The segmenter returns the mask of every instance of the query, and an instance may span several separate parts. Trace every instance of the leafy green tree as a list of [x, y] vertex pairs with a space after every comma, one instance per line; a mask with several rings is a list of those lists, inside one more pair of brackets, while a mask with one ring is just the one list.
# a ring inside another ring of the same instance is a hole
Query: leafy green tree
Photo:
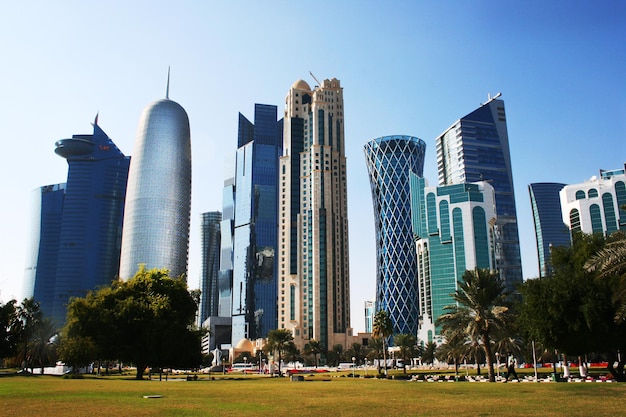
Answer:
[[62, 343], [71, 343], [75, 337], [93, 341], [96, 350], [91, 353], [97, 356], [91, 359], [115, 359], [125, 362], [133, 363], [137, 369], [136, 379], [142, 379], [144, 371], [148, 366], [155, 368], [194, 368], [202, 362], [201, 345], [202, 331], [193, 328], [197, 306], [183, 278], [171, 279], [167, 270], [152, 269], [147, 271], [142, 267], [133, 278], [127, 281], [118, 281], [107, 287], [88, 293], [86, 297], [72, 299], [68, 307], [68, 320], [63, 332]]
[[394, 337], [394, 345], [399, 348], [399, 354], [400, 358], [404, 360], [404, 372], [406, 375], [406, 369], [412, 358], [416, 356], [418, 352], [417, 343], [417, 339], [415, 335], [410, 334], [402, 333], [404, 334], [399, 334]]
[[510, 319], [507, 313], [509, 309], [506, 299], [506, 293], [504, 287], [497, 274], [486, 269], [466, 270], [456, 292], [451, 295], [457, 304], [445, 307], [445, 313], [436, 321], [441, 325], [444, 332], [448, 329], [456, 327], [462, 330], [473, 340], [478, 342], [484, 351], [490, 382], [495, 382], [495, 376], [493, 362], [492, 342], [491, 337], [493, 333], [504, 327]]
[[383, 343], [383, 349], [384, 371], [386, 376], [388, 374], [387, 369], [387, 362], [386, 355], [389, 337], [393, 334], [393, 325], [391, 319], [388, 314], [385, 310], [380, 310], [374, 315], [373, 328], [373, 337], [381, 339]]
[[98, 356], [98, 348], [91, 337], [74, 336], [66, 339], [62, 338], [57, 349], [57, 353], [66, 365], [70, 366], [73, 373], [78, 373], [80, 368], [87, 366], [93, 362]]
[[0, 359], [16, 356], [21, 335], [22, 324], [18, 316], [18, 311], [15, 300], [11, 300], [4, 304], [0, 304]]
[[284, 355], [286, 351], [290, 344], [293, 345], [293, 336], [290, 330], [284, 329], [276, 329], [268, 332], [268, 340], [266, 348], [270, 352], [278, 354], [279, 375], [282, 375], [281, 364]]
[[317, 368], [319, 364], [318, 357], [323, 351], [322, 344], [321, 346], [320, 342], [314, 339], [312, 339], [304, 346], [304, 350], [305, 354], [314, 356], [314, 361], [316, 369]]

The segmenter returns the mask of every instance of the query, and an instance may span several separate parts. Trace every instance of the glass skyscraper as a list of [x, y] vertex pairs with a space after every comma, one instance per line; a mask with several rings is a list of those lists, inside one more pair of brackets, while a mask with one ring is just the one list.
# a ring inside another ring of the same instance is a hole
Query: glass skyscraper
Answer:
[[376, 264], [377, 268], [376, 291], [376, 310], [386, 310], [392, 321], [395, 333], [417, 334], [418, 326], [418, 318], [417, 273], [411, 215], [409, 173], [413, 173], [422, 176], [426, 145], [424, 141], [418, 138], [409, 136], [386, 136], [372, 140], [365, 145], [364, 149], [369, 175], [374, 209], [376, 240]]
[[496, 200], [497, 220], [495, 231], [496, 237], [496, 268], [508, 290], [514, 290], [515, 286], [523, 281], [518, 228], [509, 145], [504, 102], [497, 99], [498, 95], [457, 121], [436, 139], [439, 186], [484, 181], [488, 181], [494, 187]]
[[234, 194], [233, 282], [232, 297], [232, 341], [235, 345], [242, 339], [266, 338], [269, 331], [277, 328], [277, 279], [276, 256], [277, 246], [278, 160], [282, 153], [283, 119], [277, 121], [277, 107], [271, 105], [255, 104], [254, 125], [240, 113], [239, 120], [238, 149], [236, 155]]
[[66, 322], [66, 305], [71, 296], [83, 297], [86, 292], [111, 283], [118, 275], [123, 212], [130, 158], [124, 155], [98, 125], [96, 117], [93, 135], [74, 135], [69, 139], [57, 140], [55, 153], [67, 160], [69, 170], [66, 184], [47, 186], [35, 191], [35, 209], [33, 237], [27, 262], [25, 282], [25, 297], [34, 297], [40, 304], [42, 311], [59, 326]]
[[278, 327], [290, 330], [293, 334], [295, 345], [301, 348], [310, 340], [317, 340], [324, 349], [339, 343], [346, 346], [351, 335], [350, 318], [348, 232], [343, 90], [338, 79], [324, 80], [312, 90], [304, 80], [297, 80], [290, 88], [286, 98], [283, 154], [280, 159], [279, 236], [279, 292]]
[[179, 104], [169, 99], [166, 92], [166, 98], [153, 103], [144, 110], [140, 119], [129, 175], [122, 243], [120, 274], [121, 279], [131, 279], [142, 264], [148, 269], [157, 268], [169, 269], [171, 278], [186, 275], [188, 254], [191, 199], [191, 150], [189, 120], [186, 112]]
[[559, 193], [566, 184], [556, 183], [533, 183], [528, 186], [529, 190], [535, 230], [539, 267], [539, 277], [545, 277], [551, 275], [550, 252], [552, 247], [563, 246], [570, 246], [570, 236], [568, 227], [563, 223]]
[[220, 226], [222, 219], [222, 213], [218, 211], [202, 213], [201, 236], [202, 256], [202, 264], [200, 284], [201, 296], [199, 310], [198, 322], [200, 326], [210, 316], [217, 316], [219, 305], [218, 279], [220, 256]]
[[436, 321], [448, 305], [454, 304], [451, 294], [455, 292], [465, 271], [477, 268], [495, 269], [495, 246], [494, 248], [496, 216], [494, 189], [488, 182], [467, 183], [438, 187], [428, 187], [425, 179], [411, 172], [410, 176], [411, 198], [411, 216], [417, 256], [419, 307], [419, 328], [417, 335], [420, 341], [426, 343], [432, 341], [442, 343], [440, 329], [435, 326]]

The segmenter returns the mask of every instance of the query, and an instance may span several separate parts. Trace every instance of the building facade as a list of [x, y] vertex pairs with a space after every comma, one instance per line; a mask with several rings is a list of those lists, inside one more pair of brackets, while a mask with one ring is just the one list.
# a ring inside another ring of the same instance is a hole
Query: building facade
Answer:
[[364, 304], [365, 331], [365, 333], [373, 333], [373, 325], [375, 313], [376, 313], [375, 308], [375, 301], [365, 301]]
[[365, 145], [364, 149], [370, 181], [375, 220], [376, 242], [376, 309], [387, 311], [394, 327], [394, 334], [398, 333], [417, 334], [418, 324], [417, 268], [411, 221], [410, 189], [409, 174], [413, 173], [422, 177], [426, 145], [424, 141], [415, 137], [398, 135], [381, 137], [370, 141]]
[[436, 139], [437, 162], [439, 186], [486, 181], [490, 182], [495, 191], [497, 222], [495, 229], [496, 267], [508, 290], [514, 290], [515, 286], [523, 280], [515, 198], [504, 102], [497, 99], [499, 94], [457, 121]]
[[563, 221], [572, 232], [581, 232], [587, 234], [601, 233], [608, 235], [618, 230], [626, 230], [626, 211], [620, 208], [626, 204], [626, 164], [624, 169], [600, 172], [600, 177], [593, 177], [589, 180], [582, 183], [565, 186], [560, 192], [560, 199], [562, 211]]
[[123, 214], [130, 158], [124, 155], [98, 125], [96, 116], [93, 135], [77, 135], [56, 142], [55, 153], [68, 161], [67, 183], [43, 187], [35, 191], [33, 232], [26, 270], [24, 296], [28, 298], [32, 296], [38, 301], [44, 314], [60, 326], [65, 323], [67, 303], [71, 297], [83, 297], [86, 292], [111, 283], [118, 275]]
[[138, 128], [129, 175], [122, 243], [120, 274], [121, 279], [131, 279], [142, 264], [148, 269], [156, 268], [169, 270], [171, 277], [186, 276], [188, 255], [191, 199], [191, 150], [189, 120], [186, 112], [179, 104], [169, 99], [167, 91], [166, 98], [152, 103], [142, 113]]
[[416, 245], [419, 309], [419, 328], [417, 334], [419, 340], [425, 343], [434, 341], [438, 344], [442, 342], [440, 328], [434, 324], [447, 306], [455, 303], [452, 297], [465, 271], [477, 268], [495, 269], [495, 241], [496, 209], [494, 188], [487, 181], [438, 187], [428, 187], [425, 179], [410, 173], [412, 226]]
[[559, 246], [570, 246], [570, 235], [568, 227], [563, 223], [559, 193], [566, 184], [556, 183], [533, 183], [528, 186], [529, 191], [533, 216], [537, 248], [539, 267], [539, 277], [545, 277], [551, 275], [552, 271], [550, 260], [551, 248]]
[[278, 327], [292, 331], [296, 345], [301, 348], [310, 340], [317, 340], [325, 349], [337, 344], [347, 345], [347, 336], [351, 335], [350, 320], [348, 233], [343, 90], [338, 79], [325, 80], [313, 89], [303, 80], [296, 81], [287, 93], [284, 120], [283, 155], [280, 159], [279, 226], [279, 250]]
[[220, 232], [222, 217], [222, 213], [218, 211], [202, 213], [201, 236], [201, 240], [202, 254], [201, 252], [202, 263], [200, 285], [201, 294], [198, 319], [199, 326], [210, 316], [217, 316], [219, 308], [218, 276], [220, 265]]
[[254, 124], [239, 113], [239, 129], [234, 181], [234, 219], [232, 285], [232, 343], [236, 344], [243, 339], [254, 339], [267, 337], [268, 332], [277, 328], [277, 270], [276, 266], [278, 203], [278, 161], [282, 153], [283, 120], [277, 120], [277, 107], [271, 105], [255, 104]]

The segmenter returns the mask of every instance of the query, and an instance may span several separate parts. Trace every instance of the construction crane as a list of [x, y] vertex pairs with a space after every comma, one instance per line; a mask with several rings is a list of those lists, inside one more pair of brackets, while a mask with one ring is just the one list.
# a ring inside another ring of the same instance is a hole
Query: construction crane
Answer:
[[322, 87], [322, 85], [319, 81], [313, 74], [310, 70], [309, 73], [312, 77], [317, 83], [318, 86], [321, 87]]

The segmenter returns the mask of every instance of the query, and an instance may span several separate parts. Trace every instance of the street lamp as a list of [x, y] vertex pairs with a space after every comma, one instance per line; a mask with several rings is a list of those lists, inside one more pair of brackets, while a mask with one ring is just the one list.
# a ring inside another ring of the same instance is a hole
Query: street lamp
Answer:
[[353, 379], [355, 376], [356, 362], [356, 358], [354, 357], [352, 357], [353, 367]]
[[247, 360], [248, 360], [247, 356], [245, 356], [243, 357], [244, 363], [244, 370], [243, 368], [244, 375], [244, 379], [246, 378], [247, 368]]

